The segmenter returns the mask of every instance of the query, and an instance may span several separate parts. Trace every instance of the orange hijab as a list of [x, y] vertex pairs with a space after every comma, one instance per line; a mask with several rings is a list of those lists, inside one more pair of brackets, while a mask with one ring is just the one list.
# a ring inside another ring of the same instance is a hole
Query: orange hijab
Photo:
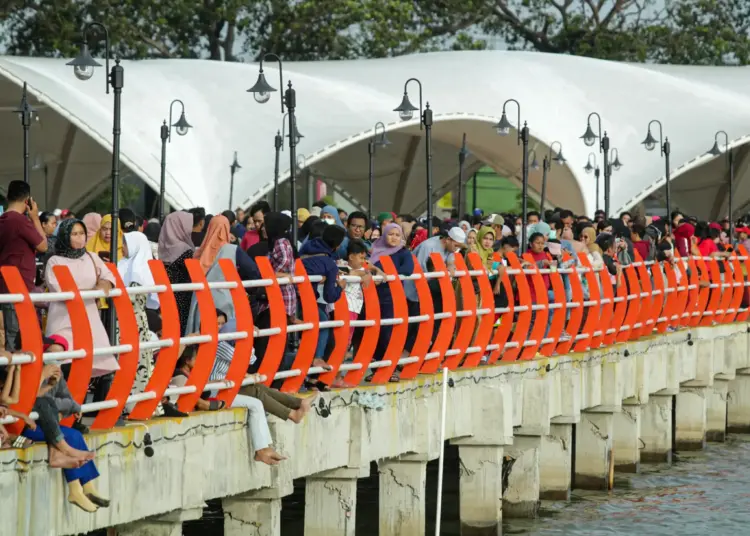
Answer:
[[205, 274], [209, 272], [215, 261], [221, 248], [230, 242], [230, 227], [228, 219], [224, 216], [220, 215], [216, 215], [211, 219], [201, 246], [194, 251], [194, 258], [199, 259], [201, 265]]

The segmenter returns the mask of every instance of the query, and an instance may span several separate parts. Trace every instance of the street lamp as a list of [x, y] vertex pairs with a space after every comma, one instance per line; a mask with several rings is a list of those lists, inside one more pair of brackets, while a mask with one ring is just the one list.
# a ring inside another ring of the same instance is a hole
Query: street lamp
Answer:
[[[404, 85], [404, 93], [402, 101], [398, 107], [392, 110], [398, 112], [401, 120], [406, 121], [412, 119], [415, 111], [419, 110], [421, 115], [420, 130], [424, 127], [425, 131], [426, 175], [427, 205], [427, 233], [428, 239], [432, 233], [433, 202], [432, 204], [432, 163], [431, 140], [431, 130], [433, 123], [433, 114], [428, 101], [423, 111], [422, 82], [416, 78], [409, 78]], [[415, 107], [411, 102], [408, 96], [408, 86], [411, 81], [417, 82], [419, 89], [419, 108]]]
[[[547, 174], [551, 168], [551, 164], [554, 160], [558, 165], [563, 165], [566, 161], [562, 153], [562, 147], [560, 141], [554, 141], [549, 148], [548, 154], [544, 157], [542, 165], [543, 172], [540, 211], [542, 218], [544, 218], [546, 196]], [[556, 143], [559, 147], [557, 153], [553, 155], [553, 149]], [[538, 169], [538, 163], [536, 168], [534, 166], [536, 160], [535, 158], [532, 164], [532, 169]]]
[[[291, 207], [292, 219], [292, 236], [293, 244], [297, 243], [298, 230], [297, 219], [296, 176], [296, 145], [301, 137], [296, 128], [295, 110], [296, 106], [296, 92], [289, 81], [281, 102], [282, 113], [286, 110], [289, 128], [290, 168]], [[265, 79], [262, 68], [263, 60], [267, 58], [275, 59], [279, 65], [280, 86], [283, 87], [282, 61], [276, 54], [268, 53], [261, 56], [259, 76], [255, 85], [246, 91], [253, 93], [256, 101], [263, 104], [270, 100], [270, 92], [277, 90], [269, 85]]]
[[[91, 55], [88, 48], [88, 38], [89, 30], [93, 27], [97, 27], [104, 31], [106, 51], [105, 63], [108, 74], [104, 81], [107, 95], [111, 86], [114, 93], [112, 163], [111, 171], [112, 189], [112, 227], [110, 261], [116, 265], [118, 261], [118, 243], [119, 221], [118, 215], [119, 201], [120, 151], [121, 121], [121, 96], [124, 83], [124, 71], [119, 59], [115, 59], [115, 65], [110, 69], [109, 65], [110, 57], [110, 42], [108, 28], [99, 22], [90, 22], [85, 27], [83, 33], [83, 40], [78, 57], [66, 64], [74, 67], [74, 74], [80, 80], [85, 81], [92, 78], [95, 68], [102, 66]], [[109, 334], [113, 335], [113, 328]]]
[[[605, 211], [606, 217], [609, 217], [610, 207], [610, 178], [611, 170], [608, 164], [610, 145], [610, 141], [606, 131], [602, 134], [602, 123], [601, 116], [596, 112], [591, 112], [587, 119], [587, 127], [585, 133], [581, 138], [586, 146], [590, 147], [594, 146], [597, 138], [600, 138], [599, 151], [603, 155], [604, 181], [604, 193]], [[591, 128], [591, 116], [596, 116], [598, 123], [598, 136]], [[598, 202], [598, 194], [597, 196], [597, 204]]]
[[[368, 142], [369, 165], [368, 180], [368, 221], [372, 221], [373, 215], [374, 176], [374, 156], [377, 147], [385, 147], [391, 143], [387, 138], [385, 126], [383, 122], [377, 122], [374, 128], [374, 135]], [[382, 127], [382, 131], [378, 136], [378, 128]]]
[[531, 160], [530, 169], [535, 170], [535, 171], [540, 169], [540, 166], [537, 159], [536, 152], [535, 150], [531, 150], [530, 153], [533, 156], [529, 159]]
[[[648, 124], [646, 137], [642, 143], [647, 151], [653, 151], [658, 143], [660, 148], [660, 155], [665, 157], [665, 183], [667, 219], [670, 232], [672, 231], [671, 212], [670, 189], [670, 145], [668, 138], [663, 138], [663, 129], [660, 120], [651, 120]], [[651, 125], [655, 123], [659, 125], [659, 136], [658, 140], [652, 136]]]
[[35, 111], [31, 106], [28, 100], [27, 87], [27, 83], [24, 81], [21, 102], [19, 108], [14, 111], [18, 114], [24, 131], [23, 140], [23, 176], [24, 182], [28, 184], [30, 180], [29, 144], [29, 131], [32, 119], [35, 115]]
[[[529, 168], [528, 155], [529, 129], [525, 121], [523, 127], [518, 130], [517, 143], [519, 146], [523, 142], [522, 179], [522, 208], [521, 251], [525, 251], [526, 239], [526, 224], [528, 209], [528, 172]], [[520, 104], [516, 99], [507, 99], [503, 105], [502, 110], [501, 119], [495, 127], [498, 134], [502, 136], [508, 135], [513, 125], [508, 121], [506, 113], [506, 105], [511, 102], [516, 104], [518, 111], [517, 119], [519, 127], [521, 123]]]
[[233, 198], [234, 177], [236, 172], [243, 167], [238, 163], [237, 154], [237, 150], [234, 153], [234, 158], [232, 163], [230, 166], [230, 185], [229, 206], [229, 210], [232, 210]]
[[727, 163], [729, 170], [729, 181], [728, 204], [728, 215], [730, 226], [730, 240], [733, 240], [734, 227], [733, 212], [733, 195], [734, 173], [734, 160], [733, 151], [729, 148], [728, 135], [725, 131], [721, 130], [715, 133], [715, 142], [713, 146], [707, 153], [713, 156], [720, 156], [722, 152], [718, 143], [719, 135], [723, 134], [725, 141], [724, 145], [727, 156]]
[[469, 154], [466, 144], [466, 133], [463, 133], [462, 144], [461, 148], [458, 153], [459, 166], [458, 185], [458, 196], [457, 200], [458, 214], [458, 220], [460, 221], [462, 217], [462, 212], [464, 209], [462, 205], [463, 185], [463, 178], [465, 162], [466, 158]]
[[[165, 199], [166, 177], [166, 150], [167, 142], [171, 142], [171, 133], [173, 126], [179, 136], [184, 136], [192, 126], [186, 121], [184, 104], [180, 99], [175, 99], [170, 103], [169, 112], [169, 123], [165, 120], [161, 126], [160, 136], [161, 140], [161, 169], [160, 184], [159, 207], [159, 220], [163, 223], [165, 215]], [[178, 122], [172, 123], [173, 107], [174, 103], [179, 103], [182, 110]]]
[[[274, 211], [278, 211], [278, 199], [280, 156], [280, 152], [283, 151], [283, 139], [287, 136], [286, 131], [286, 121], [288, 114], [284, 114], [282, 121], [282, 127], [281, 131], [278, 131], [274, 137], [275, 159], [274, 174], [273, 207]], [[303, 136], [298, 130], [295, 119], [294, 131], [296, 132], [295, 139], [295, 143], [298, 144]]]
[[[594, 171], [596, 182], [596, 211], [598, 212], [600, 208], [599, 199], [600, 201], [600, 170], [597, 163], [596, 158], [596, 153], [592, 152], [589, 155], [587, 163], [584, 169], [587, 174], [589, 174]], [[591, 164], [593, 159], [593, 165]]]

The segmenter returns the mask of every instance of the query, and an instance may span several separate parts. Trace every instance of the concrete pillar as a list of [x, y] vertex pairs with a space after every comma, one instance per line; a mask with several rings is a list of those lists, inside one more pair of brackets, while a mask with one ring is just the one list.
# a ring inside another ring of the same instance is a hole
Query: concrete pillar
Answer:
[[459, 446], [460, 486], [459, 484], [461, 536], [502, 536], [502, 511], [503, 503], [502, 490], [503, 476], [502, 472], [503, 464], [503, 446]]
[[613, 414], [613, 420], [614, 434], [612, 440], [615, 470], [626, 473], [638, 473], [640, 468], [641, 455], [641, 405], [623, 405], [620, 411]]
[[641, 406], [641, 431], [640, 435], [642, 446], [640, 454], [641, 463], [671, 463], [673, 442], [672, 433], [672, 407], [673, 395], [662, 396], [651, 394], [647, 404]]
[[706, 417], [707, 409], [707, 387], [683, 387], [677, 396], [676, 407], [676, 431], [675, 446], [677, 450], [701, 450], [705, 448], [706, 442], [707, 421]]
[[727, 400], [727, 432], [732, 433], [750, 433], [750, 369], [741, 369], [737, 371], [735, 379], [729, 382]]
[[601, 490], [607, 491], [610, 486], [610, 467], [612, 463], [612, 442], [614, 417], [612, 413], [599, 413], [586, 411], [581, 413], [581, 421], [576, 427], [576, 434], [575, 471], [573, 487], [578, 489]]
[[715, 379], [713, 387], [707, 389], [707, 397], [706, 401], [707, 405], [706, 422], [706, 440], [714, 442], [724, 442], [726, 435], [727, 401], [728, 386], [729, 381], [717, 379]]
[[118, 536], [182, 536], [182, 525], [184, 521], [190, 521], [200, 519], [203, 513], [203, 507], [175, 511], [164, 515], [149, 518], [116, 527], [114, 532]]
[[222, 506], [224, 517], [224, 536], [243, 536], [250, 534], [257, 536], [279, 536], [281, 532], [281, 498], [262, 499], [239, 496], [227, 497], [222, 499]]
[[323, 473], [327, 476], [318, 475], [306, 478], [304, 536], [355, 536], [355, 522], [358, 469], [344, 468]]
[[532, 518], [537, 516], [540, 500], [540, 464], [541, 436], [514, 436], [514, 445], [505, 447], [507, 468], [505, 471], [508, 475], [507, 480], [508, 484], [503, 497], [503, 515], [508, 518]]
[[400, 536], [408, 534], [426, 534], [425, 514], [426, 460], [420, 461], [409, 461], [394, 459], [381, 461], [379, 465], [379, 536]]
[[541, 438], [540, 475], [540, 500], [559, 500], [566, 501], [570, 499], [572, 460], [572, 437], [573, 424], [550, 424], [550, 434]]

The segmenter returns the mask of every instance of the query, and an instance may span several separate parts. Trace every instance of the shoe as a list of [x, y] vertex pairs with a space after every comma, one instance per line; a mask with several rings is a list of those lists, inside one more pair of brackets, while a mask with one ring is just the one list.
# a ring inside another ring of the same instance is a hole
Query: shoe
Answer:
[[172, 402], [166, 402], [162, 404], [164, 412], [164, 416], [169, 417], [187, 417], [188, 413], [183, 412], [178, 409]]
[[90, 430], [82, 421], [78, 420], [76, 420], [73, 424], [72, 428], [78, 431], [82, 434], [84, 435], [89, 434]]
[[97, 496], [93, 494], [86, 494], [87, 498], [98, 507], [107, 508], [110, 504], [110, 500]]

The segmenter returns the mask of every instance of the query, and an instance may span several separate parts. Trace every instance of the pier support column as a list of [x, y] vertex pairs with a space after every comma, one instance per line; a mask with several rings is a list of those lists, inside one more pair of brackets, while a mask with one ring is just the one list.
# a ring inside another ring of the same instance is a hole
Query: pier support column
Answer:
[[378, 464], [379, 476], [379, 536], [400, 536], [410, 534], [419, 535], [426, 533], [425, 516], [426, 459], [418, 461], [409, 461], [402, 459], [383, 460]]
[[179, 510], [163, 515], [145, 519], [116, 527], [114, 532], [118, 536], [182, 536], [182, 525], [184, 521], [193, 521], [201, 518], [203, 514], [203, 508], [192, 508], [194, 509]]
[[612, 443], [614, 418], [613, 413], [584, 411], [581, 415], [581, 421], [576, 427], [576, 457], [573, 487], [578, 489], [601, 490], [607, 491], [610, 487], [610, 475], [612, 463]]
[[727, 432], [732, 433], [750, 433], [750, 369], [738, 369], [735, 379], [729, 382], [728, 388], [727, 405]]
[[727, 401], [728, 386], [729, 381], [717, 379], [715, 379], [713, 387], [707, 389], [706, 440], [714, 442], [724, 442], [726, 435]]
[[640, 455], [641, 463], [671, 463], [673, 440], [672, 436], [673, 402], [673, 395], [664, 396], [651, 394], [648, 403], [641, 407], [641, 431], [640, 436], [642, 444]]
[[244, 496], [222, 498], [222, 506], [224, 517], [224, 536], [243, 536], [250, 534], [257, 536], [279, 536], [281, 529], [281, 498], [251, 498]]
[[503, 454], [504, 450], [502, 446], [487, 446], [459, 445], [459, 465], [460, 483], [459, 487], [460, 505], [461, 536], [500, 536], [502, 532], [502, 515], [503, 499], [502, 494], [503, 472]]
[[677, 450], [693, 451], [704, 449], [706, 444], [707, 418], [707, 387], [682, 387], [677, 397], [676, 408], [676, 432], [675, 445]]
[[522, 436], [516, 435], [513, 444], [505, 448], [505, 467], [503, 472], [507, 474], [507, 486], [503, 498], [503, 513], [506, 518], [531, 518], [536, 517], [540, 502], [540, 456], [542, 436]]
[[641, 453], [641, 405], [627, 405], [623, 404], [620, 411], [613, 414], [613, 424], [614, 434], [612, 440], [615, 470], [626, 473], [638, 473], [640, 469]]
[[572, 454], [573, 424], [550, 424], [550, 434], [541, 438], [540, 477], [540, 500], [559, 500], [566, 501], [570, 499], [572, 460]]
[[355, 522], [357, 487], [357, 480], [364, 472], [358, 468], [340, 468], [311, 476], [306, 478], [305, 499], [305, 513], [304, 532], [305, 536], [355, 536]]

